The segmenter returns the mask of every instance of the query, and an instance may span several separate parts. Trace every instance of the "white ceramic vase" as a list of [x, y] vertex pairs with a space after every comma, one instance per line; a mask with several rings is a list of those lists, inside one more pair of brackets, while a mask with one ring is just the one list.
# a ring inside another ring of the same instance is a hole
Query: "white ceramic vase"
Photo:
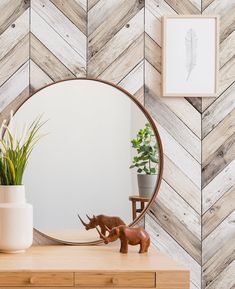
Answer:
[[25, 194], [25, 188], [23, 185], [17, 186], [0, 186], [0, 252], [9, 253], [14, 253], [23, 252], [32, 245], [33, 239], [33, 208], [31, 204], [26, 203]]

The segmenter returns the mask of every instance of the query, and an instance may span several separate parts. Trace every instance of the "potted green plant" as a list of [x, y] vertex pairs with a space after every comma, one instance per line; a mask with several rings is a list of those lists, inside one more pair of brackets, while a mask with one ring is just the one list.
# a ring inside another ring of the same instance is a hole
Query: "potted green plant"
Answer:
[[147, 123], [144, 128], [139, 130], [137, 134], [136, 138], [131, 141], [133, 148], [137, 150], [137, 155], [133, 157], [132, 164], [129, 168], [137, 168], [137, 175], [139, 191], [139, 195], [141, 196], [150, 198], [152, 194], [156, 182], [158, 167], [159, 160], [158, 155], [158, 145], [154, 134], [151, 125]]
[[31, 124], [25, 132], [26, 133], [18, 138], [10, 131], [11, 121], [7, 126], [5, 120], [2, 124], [0, 134], [0, 227], [1, 231], [0, 244], [0, 251], [10, 253], [23, 251], [32, 245], [33, 237], [33, 210], [32, 205], [26, 203], [25, 194], [25, 188], [23, 184], [23, 177], [29, 157], [33, 149], [40, 138], [38, 133], [44, 122], [39, 118], [32, 122]]

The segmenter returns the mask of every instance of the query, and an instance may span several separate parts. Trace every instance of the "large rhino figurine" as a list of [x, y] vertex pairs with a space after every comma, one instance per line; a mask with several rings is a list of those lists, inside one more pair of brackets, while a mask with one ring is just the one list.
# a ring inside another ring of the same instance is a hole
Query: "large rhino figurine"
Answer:
[[84, 225], [86, 230], [89, 230], [97, 227], [98, 226], [100, 227], [102, 235], [104, 235], [105, 236], [107, 231], [111, 229], [120, 225], [125, 225], [125, 224], [121, 219], [121, 218], [115, 216], [97, 215], [96, 217], [94, 214], [92, 218], [91, 218], [87, 215], [86, 215], [89, 220], [89, 223], [85, 223], [81, 218], [78, 214], [78, 216], [79, 218], [83, 225]]
[[124, 225], [120, 225], [112, 229], [111, 230], [107, 228], [108, 232], [109, 230], [109, 234], [110, 235], [106, 236], [97, 228], [96, 228], [101, 238], [104, 240], [105, 244], [107, 244], [110, 242], [116, 241], [119, 238], [121, 242], [120, 252], [123, 253], [127, 253], [128, 251], [128, 244], [133, 245], [140, 245], [140, 248], [139, 253], [145, 253], [147, 252], [150, 245], [150, 238], [148, 234], [143, 227], [132, 228]]

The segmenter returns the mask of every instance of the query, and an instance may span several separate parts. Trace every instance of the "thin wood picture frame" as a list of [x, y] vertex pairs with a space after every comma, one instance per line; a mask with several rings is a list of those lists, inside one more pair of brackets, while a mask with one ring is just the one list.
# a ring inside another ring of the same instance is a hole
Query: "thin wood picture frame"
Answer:
[[[162, 16], [162, 97], [215, 97], [218, 95], [219, 49], [219, 16], [197, 15], [178, 15], [174, 16]], [[212, 29], [214, 33], [209, 33]]]

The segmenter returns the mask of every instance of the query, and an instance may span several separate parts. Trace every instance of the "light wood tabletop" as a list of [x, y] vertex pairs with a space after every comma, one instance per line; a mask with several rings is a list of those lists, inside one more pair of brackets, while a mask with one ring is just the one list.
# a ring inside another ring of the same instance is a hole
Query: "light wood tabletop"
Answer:
[[151, 247], [148, 253], [140, 254], [138, 252], [139, 246], [132, 247], [130, 246], [128, 255], [119, 253], [119, 246], [116, 244], [109, 245], [83, 246], [68, 246], [62, 245], [40, 246], [33, 246], [24, 253], [14, 254], [0, 254], [0, 288], [16, 289], [17, 288], [27, 288], [42, 289], [47, 287], [54, 288], [61, 288], [65, 289], [74, 288], [86, 289], [91, 288], [112, 288], [121, 287], [122, 289], [132, 288], [183, 289], [189, 289], [189, 271], [165, 254]]

